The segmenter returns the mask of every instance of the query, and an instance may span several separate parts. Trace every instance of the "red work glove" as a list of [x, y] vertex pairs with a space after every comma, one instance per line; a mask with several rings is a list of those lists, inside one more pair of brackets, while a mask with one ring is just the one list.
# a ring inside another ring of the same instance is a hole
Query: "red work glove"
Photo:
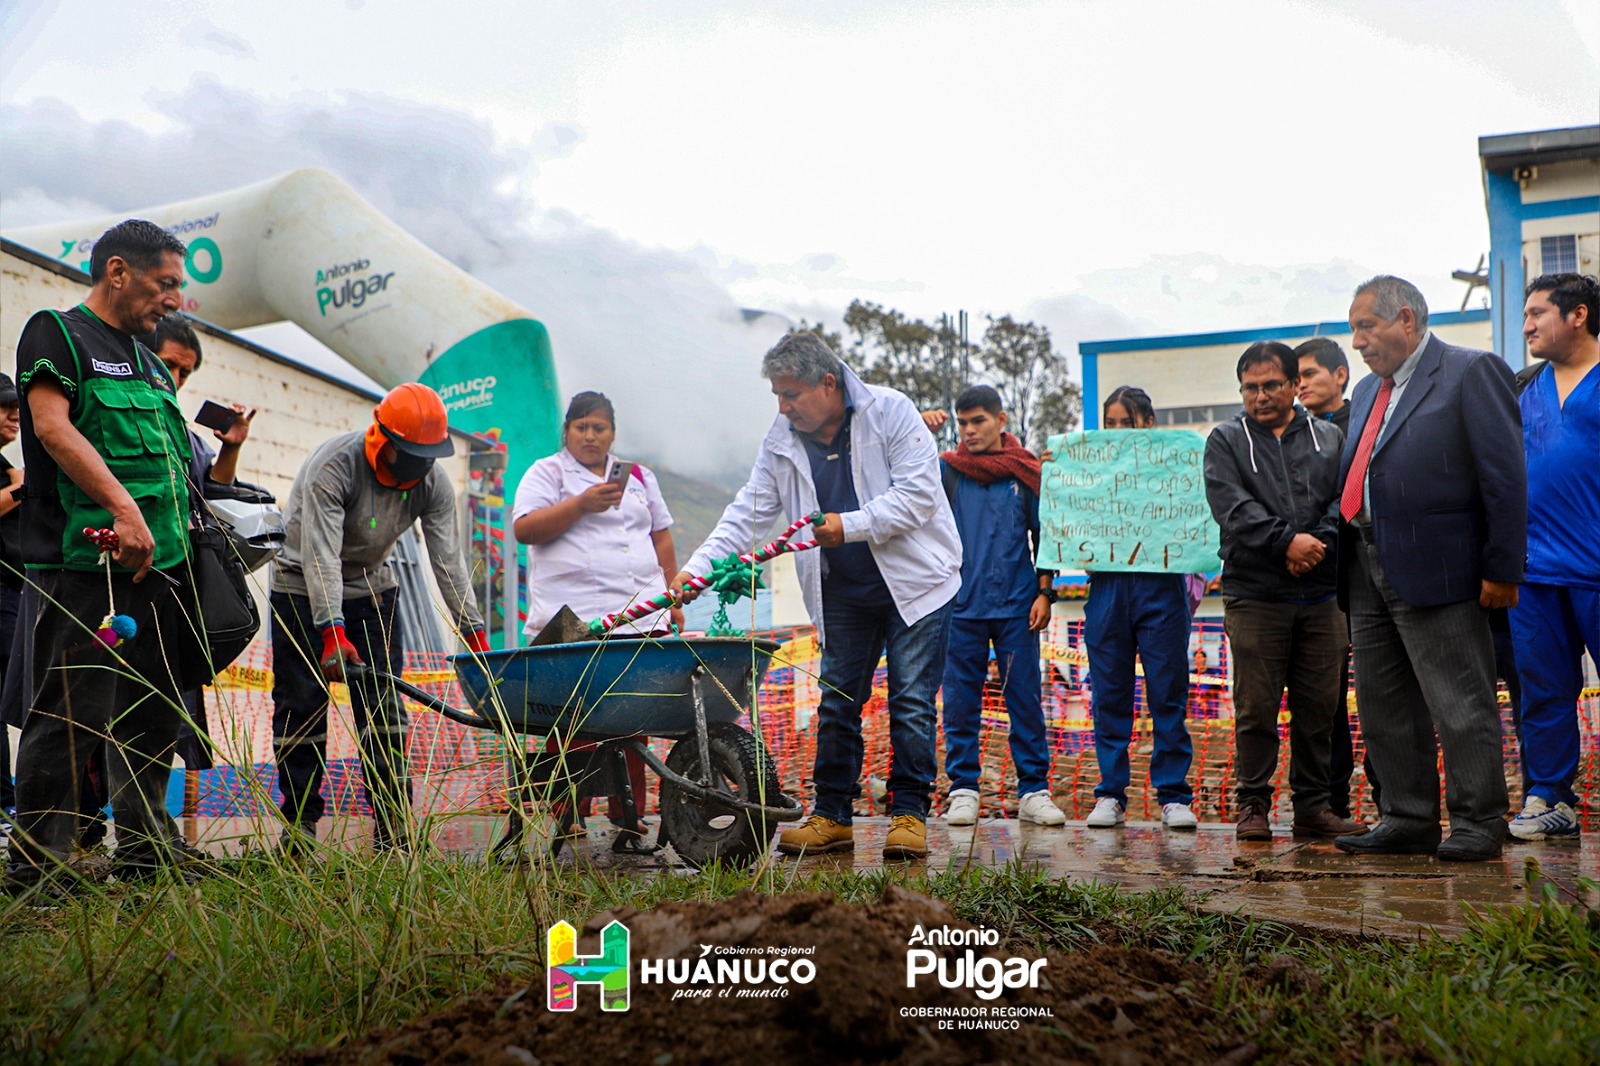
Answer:
[[325, 626], [322, 632], [324, 645], [320, 663], [324, 677], [329, 681], [343, 681], [345, 677], [345, 662], [352, 662], [361, 666], [363, 662], [355, 646], [347, 638], [343, 624]]
[[465, 637], [465, 644], [472, 653], [486, 653], [491, 650], [485, 630], [480, 628], [474, 630]]

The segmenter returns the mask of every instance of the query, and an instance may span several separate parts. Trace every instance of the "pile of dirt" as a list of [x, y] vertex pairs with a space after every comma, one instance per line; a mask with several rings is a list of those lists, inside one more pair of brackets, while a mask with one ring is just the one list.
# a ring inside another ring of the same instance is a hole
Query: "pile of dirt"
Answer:
[[[1018, 987], [986, 1001], [969, 988], [944, 988], [935, 977], [922, 976], [915, 988], [907, 988], [907, 944], [915, 928], [973, 930], [940, 902], [895, 886], [874, 906], [847, 905], [826, 894], [764, 895], [748, 892], [718, 903], [669, 903], [647, 913], [628, 909], [600, 914], [586, 924], [579, 952], [597, 952], [595, 933], [615, 918], [630, 929], [633, 983], [627, 1012], [601, 1012], [598, 986], [579, 986], [577, 1011], [559, 1014], [547, 1009], [544, 983], [476, 997], [400, 1028], [376, 1032], [361, 1041], [300, 1056], [304, 1064], [477, 1062], [521, 1066], [622, 1062], [672, 1066], [695, 1063], [765, 1066], [794, 1062], [842, 1064], [892, 1061], [919, 1064], [1105, 1062], [1124, 1064], [1206, 1062], [1250, 1050], [1213, 1035], [1209, 990], [1203, 970], [1164, 953], [1106, 946], [1048, 957], [1036, 988]], [[810, 982], [753, 986], [787, 991], [782, 996], [738, 998], [739, 986], [723, 997], [713, 985], [709, 998], [673, 999], [678, 990], [703, 986], [642, 982], [641, 959], [700, 960], [710, 944], [713, 962], [725, 948], [756, 949], [739, 957], [772, 959], [767, 948], [810, 948], [816, 976]], [[947, 961], [967, 955], [1038, 958], [1034, 951], [1002, 946], [933, 945], [927, 947]], [[1016, 1029], [963, 1027], [975, 1008], [983, 1011], [985, 1024], [1016, 1025]], [[936, 1008], [952, 1012], [942, 1029]], [[1035, 1015], [994, 1019], [1000, 1011]]]

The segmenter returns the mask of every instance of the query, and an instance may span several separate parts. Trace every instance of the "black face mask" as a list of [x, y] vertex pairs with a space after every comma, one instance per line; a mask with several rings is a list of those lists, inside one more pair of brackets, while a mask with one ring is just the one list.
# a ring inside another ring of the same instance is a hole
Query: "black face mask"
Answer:
[[407, 482], [418, 481], [427, 475], [436, 461], [432, 457], [413, 456], [397, 449], [394, 459], [387, 464], [390, 474], [399, 482]]

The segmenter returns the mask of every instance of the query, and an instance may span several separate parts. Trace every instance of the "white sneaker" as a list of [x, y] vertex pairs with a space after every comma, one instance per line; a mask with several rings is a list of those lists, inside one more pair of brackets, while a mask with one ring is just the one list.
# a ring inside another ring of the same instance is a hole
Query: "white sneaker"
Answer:
[[1564, 802], [1551, 806], [1540, 796], [1529, 796], [1524, 808], [1510, 824], [1509, 833], [1513, 838], [1523, 841], [1542, 841], [1552, 837], [1571, 836], [1579, 835], [1579, 825], [1573, 808]]
[[1060, 826], [1065, 824], [1066, 816], [1053, 802], [1048, 791], [1040, 790], [1021, 796], [1019, 804], [1019, 821], [1048, 826]]
[[1172, 802], [1162, 805], [1162, 824], [1168, 828], [1180, 831], [1195, 831], [1199, 822], [1189, 805], [1179, 802]]
[[980, 811], [980, 797], [977, 791], [969, 789], [957, 789], [950, 792], [948, 809], [944, 817], [946, 824], [952, 826], [970, 826], [978, 823]]
[[1101, 797], [1097, 802], [1095, 807], [1086, 820], [1086, 826], [1092, 828], [1111, 828], [1124, 823], [1126, 819], [1123, 805], [1112, 797]]

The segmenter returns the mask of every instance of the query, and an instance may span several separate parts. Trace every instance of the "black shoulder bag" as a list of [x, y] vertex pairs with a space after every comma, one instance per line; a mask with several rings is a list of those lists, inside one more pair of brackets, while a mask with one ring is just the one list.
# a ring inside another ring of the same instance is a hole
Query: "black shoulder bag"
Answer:
[[181, 687], [186, 691], [209, 683], [241, 654], [260, 629], [260, 618], [255, 599], [248, 586], [246, 571], [225, 531], [204, 511], [197, 512], [191, 535], [190, 569], [192, 597], [197, 617], [193, 618], [194, 644], [179, 658], [177, 673]]
[[[202, 487], [196, 483], [191, 472], [186, 472], [191, 506], [189, 569], [190, 587], [187, 636], [175, 670], [181, 690], [188, 691], [208, 684], [240, 655], [260, 630], [260, 615], [247, 581], [248, 572], [227, 534], [205, 505]], [[167, 369], [152, 357], [152, 367], [165, 375]]]

